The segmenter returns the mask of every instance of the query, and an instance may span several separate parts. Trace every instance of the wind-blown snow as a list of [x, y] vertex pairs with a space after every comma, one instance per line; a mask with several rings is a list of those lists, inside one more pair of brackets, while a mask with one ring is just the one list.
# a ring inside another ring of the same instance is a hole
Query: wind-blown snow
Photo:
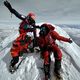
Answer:
[[[1, 42], [2, 49], [0, 53], [0, 80], [41, 80], [43, 78], [44, 74], [39, 68], [39, 67], [43, 67], [43, 61], [40, 57], [39, 53], [32, 53], [27, 55], [25, 60], [22, 63], [19, 68], [14, 74], [10, 74], [8, 71], [8, 65], [10, 61], [11, 58], [10, 57], [9, 51], [11, 46], [12, 45], [10, 45], [13, 40], [19, 35], [17, 34], [11, 34], [10, 36], [5, 39]], [[80, 53], [80, 47], [78, 45], [77, 46], [73, 40], [73, 43], [71, 44], [60, 41], [56, 41], [56, 42], [59, 46], [61, 49], [63, 54], [62, 63], [62, 70], [63, 80], [80, 80], [80, 56], [79, 51]], [[68, 38], [70, 37], [64, 30], [59, 27], [60, 26], [53, 25], [56, 29], [57, 32], [61, 34], [59, 35], [61, 35], [65, 37], [69, 37]], [[43, 23], [38, 24], [40, 25]]]

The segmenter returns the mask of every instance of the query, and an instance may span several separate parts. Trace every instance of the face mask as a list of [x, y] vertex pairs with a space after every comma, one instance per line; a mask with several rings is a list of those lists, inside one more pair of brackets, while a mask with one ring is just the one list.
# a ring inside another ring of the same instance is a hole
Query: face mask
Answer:
[[44, 28], [43, 26], [40, 30], [40, 36], [45, 36], [47, 33], [45, 26]]

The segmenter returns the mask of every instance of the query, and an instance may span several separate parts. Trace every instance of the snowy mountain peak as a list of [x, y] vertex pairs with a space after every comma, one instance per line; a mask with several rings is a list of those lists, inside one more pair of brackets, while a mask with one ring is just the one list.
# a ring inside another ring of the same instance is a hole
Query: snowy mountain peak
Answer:
[[[38, 53], [34, 53], [28, 54], [26, 58], [22, 63], [19, 68], [14, 74], [10, 74], [8, 71], [8, 66], [11, 59], [11, 57], [9, 53], [10, 48], [11, 46], [11, 42], [18, 36], [18, 32], [17, 34], [12, 34], [6, 38], [1, 42], [0, 47], [2, 48], [0, 52], [0, 56], [1, 54], [0, 59], [0, 80], [43, 80], [41, 79], [44, 75], [44, 73], [37, 67], [43, 67], [43, 61], [44, 60], [40, 59], [40, 55]], [[74, 43], [76, 42], [74, 42], [71, 44], [60, 41], [56, 41], [56, 42], [59, 46], [61, 49], [63, 54], [62, 63], [62, 67], [63, 73], [62, 71], [63, 79], [64, 80], [80, 80], [80, 56], [79, 51], [80, 53], [80, 48], [79, 46]], [[67, 38], [71, 37], [62, 29], [58, 26], [52, 24], [55, 28], [56, 31], [61, 35], [65, 37], [69, 37]], [[43, 24], [41, 23], [39, 24], [37, 25], [39, 25]]]

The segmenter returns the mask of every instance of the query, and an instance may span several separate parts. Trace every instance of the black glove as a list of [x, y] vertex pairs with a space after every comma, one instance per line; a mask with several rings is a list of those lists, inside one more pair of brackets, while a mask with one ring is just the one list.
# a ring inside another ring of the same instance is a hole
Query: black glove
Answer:
[[4, 1], [4, 5], [10, 10], [11, 13], [12, 8], [10, 3], [8, 1]]
[[72, 41], [69, 37], [69, 43], [72, 43]]

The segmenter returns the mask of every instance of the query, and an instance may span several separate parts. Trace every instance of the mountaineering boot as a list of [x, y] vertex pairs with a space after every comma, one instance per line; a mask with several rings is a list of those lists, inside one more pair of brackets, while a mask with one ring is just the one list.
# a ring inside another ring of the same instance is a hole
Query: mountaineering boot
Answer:
[[60, 74], [61, 64], [61, 60], [55, 60], [55, 65], [54, 63], [55, 68], [54, 66], [54, 72], [55, 76], [59, 79], [62, 79], [61, 72]]
[[14, 73], [15, 69], [16, 71], [16, 66], [12, 67], [10, 64], [9, 68], [9, 71], [12, 73]]
[[46, 64], [48, 65], [44, 65], [44, 70], [45, 76], [45, 80], [49, 80], [50, 78], [50, 64]]
[[16, 64], [18, 63], [19, 59], [18, 55], [17, 57], [13, 57], [10, 63], [9, 68], [9, 70], [12, 74], [16, 69]]

